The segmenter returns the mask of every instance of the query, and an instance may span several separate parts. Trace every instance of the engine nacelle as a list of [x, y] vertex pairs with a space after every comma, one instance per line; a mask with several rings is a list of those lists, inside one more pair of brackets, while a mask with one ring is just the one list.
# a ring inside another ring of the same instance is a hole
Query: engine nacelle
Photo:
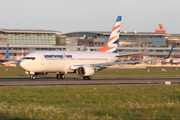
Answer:
[[86, 66], [81, 66], [83, 67], [78, 67], [76, 70], [76, 72], [78, 76], [92, 76], [94, 73], [94, 69], [92, 67]]

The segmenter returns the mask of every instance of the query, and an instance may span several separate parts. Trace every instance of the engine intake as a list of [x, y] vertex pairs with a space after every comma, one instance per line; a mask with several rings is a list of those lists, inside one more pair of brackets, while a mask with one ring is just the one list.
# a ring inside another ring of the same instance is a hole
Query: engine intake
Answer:
[[83, 66], [76, 69], [76, 71], [77, 75], [80, 76], [92, 76], [94, 73], [94, 69], [91, 67], [87, 66]]

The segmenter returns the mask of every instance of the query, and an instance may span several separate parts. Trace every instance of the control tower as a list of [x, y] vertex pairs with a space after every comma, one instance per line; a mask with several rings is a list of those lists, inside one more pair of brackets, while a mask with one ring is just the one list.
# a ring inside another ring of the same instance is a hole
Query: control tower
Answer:
[[159, 27], [160, 28], [155, 31], [157, 33], [166, 33], [166, 31], [163, 27], [163, 24], [158, 24]]

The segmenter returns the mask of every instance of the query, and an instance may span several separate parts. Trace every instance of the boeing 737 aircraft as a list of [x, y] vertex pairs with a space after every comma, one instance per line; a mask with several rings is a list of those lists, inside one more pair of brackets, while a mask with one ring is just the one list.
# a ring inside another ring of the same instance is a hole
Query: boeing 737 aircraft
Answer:
[[102, 48], [96, 52], [88, 51], [38, 51], [27, 54], [22, 60], [19, 60], [9, 59], [9, 46], [7, 46], [6, 59], [12, 61], [20, 62], [20, 66], [25, 70], [25, 73], [29, 74], [31, 80], [35, 79], [34, 75], [35, 76], [43, 76], [48, 74], [46, 73], [56, 73], [57, 80], [58, 79], [64, 79], [65, 77], [64, 73], [75, 73], [79, 76], [81, 76], [85, 79], [91, 79], [93, 74], [97, 71], [103, 70], [104, 69], [111, 65], [117, 64], [132, 63], [150, 61], [154, 61], [161, 60], [169, 58], [173, 49], [173, 46], [169, 54], [166, 58], [158, 59], [144, 60], [132, 61], [120, 62], [116, 62], [117, 58], [121, 56], [129, 55], [131, 54], [119, 54], [117, 53], [119, 37], [120, 32], [121, 20], [122, 16], [118, 16], [112, 31], [110, 35], [108, 43]]

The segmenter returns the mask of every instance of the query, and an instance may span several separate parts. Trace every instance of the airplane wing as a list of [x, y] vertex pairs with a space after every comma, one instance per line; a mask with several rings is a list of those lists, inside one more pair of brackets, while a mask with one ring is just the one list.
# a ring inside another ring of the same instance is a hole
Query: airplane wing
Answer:
[[8, 61], [21, 62], [21, 60], [14, 59], [10, 59], [9, 56], [9, 45], [7, 45], [6, 56], [7, 57], [5, 57], [7, 61]]
[[170, 51], [167, 57], [158, 59], [154, 59], [144, 60], [139, 60], [131, 61], [119, 62], [107, 63], [93, 64], [87, 64], [77, 65], [69, 66], [70, 69], [78, 69], [76, 68], [84, 66], [99, 67], [106, 67], [112, 65], [120, 64], [131, 63], [145, 62], [152, 61], [156, 61], [168, 59], [170, 56], [174, 47], [174, 44]]
[[134, 55], [145, 54], [147, 52], [137, 52], [135, 53], [127, 53], [116, 55], [116, 57], [120, 57], [125, 56]]
[[105, 66], [108, 66], [118, 64], [132, 63], [145, 62], [150, 61], [154, 61], [163, 60], [169, 58], [173, 50], [174, 46], [175, 45], [173, 45], [167, 57], [158, 59], [154, 59], [144, 60], [140, 60], [130, 61], [120, 62], [108, 63], [94, 64], [89, 64], [94, 67], [103, 66], [101, 67]]
[[85, 66], [98, 67], [107, 67], [111, 65], [121, 64], [134, 63], [142, 62], [153, 61], [164, 60], [164, 58], [160, 58], [162, 59], [156, 59], [142, 60], [128, 61], [123, 62], [119, 62], [107, 63], [93, 64], [89, 64], [75, 65], [69, 66], [70, 69], [76, 69], [80, 67]]
[[160, 58], [162, 59], [156, 59], [142, 60], [129, 61], [121, 62], [108, 63], [96, 64], [92, 64], [90, 65], [96, 67], [101, 66], [107, 66], [119, 64], [133, 63], [143, 62], [152, 61], [164, 60], [163, 59], [165, 58]]

